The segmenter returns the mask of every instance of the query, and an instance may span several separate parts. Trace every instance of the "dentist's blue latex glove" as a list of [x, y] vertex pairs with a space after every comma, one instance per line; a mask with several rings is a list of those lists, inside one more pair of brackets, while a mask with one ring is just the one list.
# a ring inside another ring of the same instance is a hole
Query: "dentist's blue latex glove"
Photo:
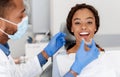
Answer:
[[91, 62], [97, 58], [98, 58], [99, 54], [99, 51], [96, 46], [94, 40], [92, 40], [92, 42], [91, 47], [89, 51], [86, 51], [84, 48], [85, 45], [83, 39], [80, 46], [80, 47], [77, 52], [76, 55], [75, 60], [71, 68], [71, 70], [77, 73], [78, 74], [80, 74], [81, 70]]
[[61, 32], [58, 33], [54, 36], [53, 37], [49, 43], [44, 49], [44, 50], [50, 58], [52, 56], [65, 44], [65, 38], [66, 34]]

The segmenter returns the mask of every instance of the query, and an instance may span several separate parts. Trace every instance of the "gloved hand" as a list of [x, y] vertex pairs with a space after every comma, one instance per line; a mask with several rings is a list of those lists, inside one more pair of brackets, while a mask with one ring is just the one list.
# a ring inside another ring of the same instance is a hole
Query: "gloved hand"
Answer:
[[58, 33], [53, 37], [49, 43], [44, 49], [44, 50], [50, 58], [52, 56], [58, 51], [56, 50], [60, 49], [65, 43], [65, 38], [66, 34], [61, 32]]
[[78, 75], [84, 67], [88, 65], [86, 64], [88, 64], [94, 60], [94, 59], [98, 58], [99, 52], [99, 51], [96, 46], [94, 41], [92, 39], [92, 42], [91, 47], [89, 51], [86, 51], [84, 48], [84, 44], [85, 46], [83, 39], [80, 46], [80, 47], [77, 52], [76, 55], [75, 60], [71, 68], [71, 70], [77, 73]]

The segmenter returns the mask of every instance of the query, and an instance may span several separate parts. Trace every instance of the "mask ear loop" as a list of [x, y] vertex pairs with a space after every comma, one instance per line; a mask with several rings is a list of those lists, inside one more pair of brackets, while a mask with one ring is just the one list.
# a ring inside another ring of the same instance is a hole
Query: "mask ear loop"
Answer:
[[[18, 25], [17, 24], [5, 19], [0, 17], [1, 20], [5, 21], [14, 25]], [[0, 30], [2, 32], [8, 36], [10, 35], [8, 34], [4, 31], [1, 29]]]
[[14, 25], [18, 25], [17, 24], [10, 21], [3, 18], [0, 18], [1, 20], [5, 21]]
[[7, 35], [8, 37], [8, 34], [1, 29], [0, 30], [0, 31]]

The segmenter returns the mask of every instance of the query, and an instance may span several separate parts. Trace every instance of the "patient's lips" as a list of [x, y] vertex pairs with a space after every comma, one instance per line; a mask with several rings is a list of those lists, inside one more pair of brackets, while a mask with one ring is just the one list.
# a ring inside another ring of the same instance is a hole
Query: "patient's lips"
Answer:
[[89, 35], [89, 32], [82, 32], [81, 31], [80, 36], [85, 36]]

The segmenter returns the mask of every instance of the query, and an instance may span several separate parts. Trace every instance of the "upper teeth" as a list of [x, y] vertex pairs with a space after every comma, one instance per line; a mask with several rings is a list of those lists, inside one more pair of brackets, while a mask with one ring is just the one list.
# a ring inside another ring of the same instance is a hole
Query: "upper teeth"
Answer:
[[83, 33], [79, 33], [82, 35], [89, 34], [88, 32], [81, 32]]

